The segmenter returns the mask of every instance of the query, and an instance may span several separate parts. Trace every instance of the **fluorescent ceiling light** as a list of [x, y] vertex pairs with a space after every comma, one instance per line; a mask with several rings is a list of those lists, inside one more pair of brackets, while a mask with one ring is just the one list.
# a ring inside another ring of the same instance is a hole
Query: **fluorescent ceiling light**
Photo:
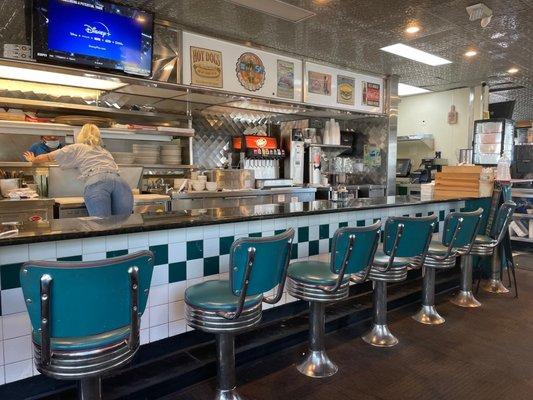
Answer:
[[113, 90], [127, 85], [117, 80], [107, 80], [66, 74], [27, 68], [22, 68], [0, 65], [0, 78], [40, 83], [53, 84], [82, 88], [104, 90]]
[[280, 0], [227, 0], [227, 1], [237, 5], [245, 7], [279, 18], [296, 23], [317, 15], [309, 10], [307, 10], [284, 2]]
[[381, 48], [381, 50], [403, 57], [433, 66], [437, 66], [451, 63], [451, 61], [442, 58], [406, 45], [398, 43], [393, 45]]
[[418, 94], [426, 93], [430, 92], [430, 90], [410, 85], [401, 83], [399, 83], [398, 88], [398, 92], [399, 96], [406, 96]]

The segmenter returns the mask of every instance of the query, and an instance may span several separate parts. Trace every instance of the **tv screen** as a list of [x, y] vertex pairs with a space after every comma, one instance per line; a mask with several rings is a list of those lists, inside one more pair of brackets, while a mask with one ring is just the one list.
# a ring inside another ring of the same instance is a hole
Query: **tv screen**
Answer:
[[33, 51], [35, 60], [65, 65], [87, 67], [105, 70], [122, 72], [127, 74], [146, 77], [151, 75], [152, 69], [153, 27], [154, 16], [150, 13], [130, 7], [99, 0], [34, 0], [33, 13]]

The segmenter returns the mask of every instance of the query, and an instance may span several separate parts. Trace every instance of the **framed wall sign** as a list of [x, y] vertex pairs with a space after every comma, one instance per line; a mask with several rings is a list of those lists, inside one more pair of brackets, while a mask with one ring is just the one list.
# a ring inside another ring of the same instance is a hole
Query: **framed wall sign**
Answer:
[[223, 88], [223, 72], [222, 53], [218, 51], [191, 46], [190, 49], [190, 62], [191, 84], [196, 85], [218, 88]]
[[236, 65], [236, 72], [238, 80], [245, 89], [249, 91], [257, 91], [262, 87], [265, 81], [266, 71], [263, 62], [259, 56], [251, 52], [244, 52], [238, 59]]
[[340, 104], [344, 104], [354, 106], [355, 104], [355, 78], [339, 75], [337, 77], [337, 102]]
[[332, 75], [318, 72], [314, 71], [308, 71], [308, 92], [324, 96], [330, 96], [332, 92], [331, 93], [332, 85]]
[[294, 99], [294, 63], [289, 61], [277, 60], [277, 96], [281, 98], [290, 99]]

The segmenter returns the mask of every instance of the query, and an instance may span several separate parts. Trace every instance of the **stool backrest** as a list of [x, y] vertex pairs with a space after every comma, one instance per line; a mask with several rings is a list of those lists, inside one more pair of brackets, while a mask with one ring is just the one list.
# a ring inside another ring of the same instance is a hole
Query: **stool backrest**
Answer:
[[502, 204], [498, 210], [495, 220], [492, 227], [490, 236], [494, 239], [499, 243], [503, 240], [503, 238], [507, 232], [509, 225], [512, 220], [512, 216], [515, 210], [516, 205], [513, 201], [507, 201]]
[[451, 246], [455, 248], [470, 246], [478, 233], [483, 213], [483, 209], [479, 207], [476, 211], [468, 212], [452, 212], [447, 215], [444, 224], [444, 229], [442, 237], [442, 244], [445, 246]]
[[433, 215], [425, 217], [389, 217], [385, 225], [384, 240], [384, 244], [383, 249], [385, 254], [396, 257], [415, 257], [426, 253], [430, 243], [435, 224], [437, 223], [437, 217]]
[[274, 236], [262, 238], [242, 238], [235, 241], [232, 245], [230, 251], [230, 279], [231, 289], [234, 294], [238, 296], [245, 290], [247, 296], [265, 293], [271, 290], [277, 286], [284, 283], [290, 258], [292, 243], [294, 236], [294, 230], [291, 228], [282, 233]]
[[[150, 251], [143, 251], [132, 254], [93, 262], [28, 261], [22, 266], [20, 273], [21, 286], [33, 329], [37, 332], [41, 327], [42, 307], [48, 299], [49, 322], [48, 331], [52, 338], [79, 338], [109, 332], [130, 325], [132, 321], [132, 290], [131, 275], [134, 270], [138, 284], [135, 289], [138, 295], [138, 315], [142, 315], [145, 309], [153, 270], [154, 256]], [[44, 298], [41, 294], [48, 284], [49, 292], [48, 298]]]
[[[354, 274], [362, 271], [372, 265], [373, 260], [379, 241], [380, 235], [381, 221], [366, 227], [346, 227], [337, 229], [332, 240], [332, 246], [330, 266], [332, 272], [338, 274], [342, 271], [344, 262], [346, 261], [345, 274]], [[352, 250], [348, 253], [351, 240], [352, 244]]]

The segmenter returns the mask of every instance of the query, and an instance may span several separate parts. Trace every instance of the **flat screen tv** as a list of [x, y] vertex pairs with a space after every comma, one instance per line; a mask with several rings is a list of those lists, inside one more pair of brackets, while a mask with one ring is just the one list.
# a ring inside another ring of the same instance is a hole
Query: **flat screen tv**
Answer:
[[99, 0], [33, 0], [33, 57], [38, 61], [70, 66], [85, 67], [145, 77], [150, 76], [152, 71], [153, 35], [154, 17], [151, 13], [130, 7]]

